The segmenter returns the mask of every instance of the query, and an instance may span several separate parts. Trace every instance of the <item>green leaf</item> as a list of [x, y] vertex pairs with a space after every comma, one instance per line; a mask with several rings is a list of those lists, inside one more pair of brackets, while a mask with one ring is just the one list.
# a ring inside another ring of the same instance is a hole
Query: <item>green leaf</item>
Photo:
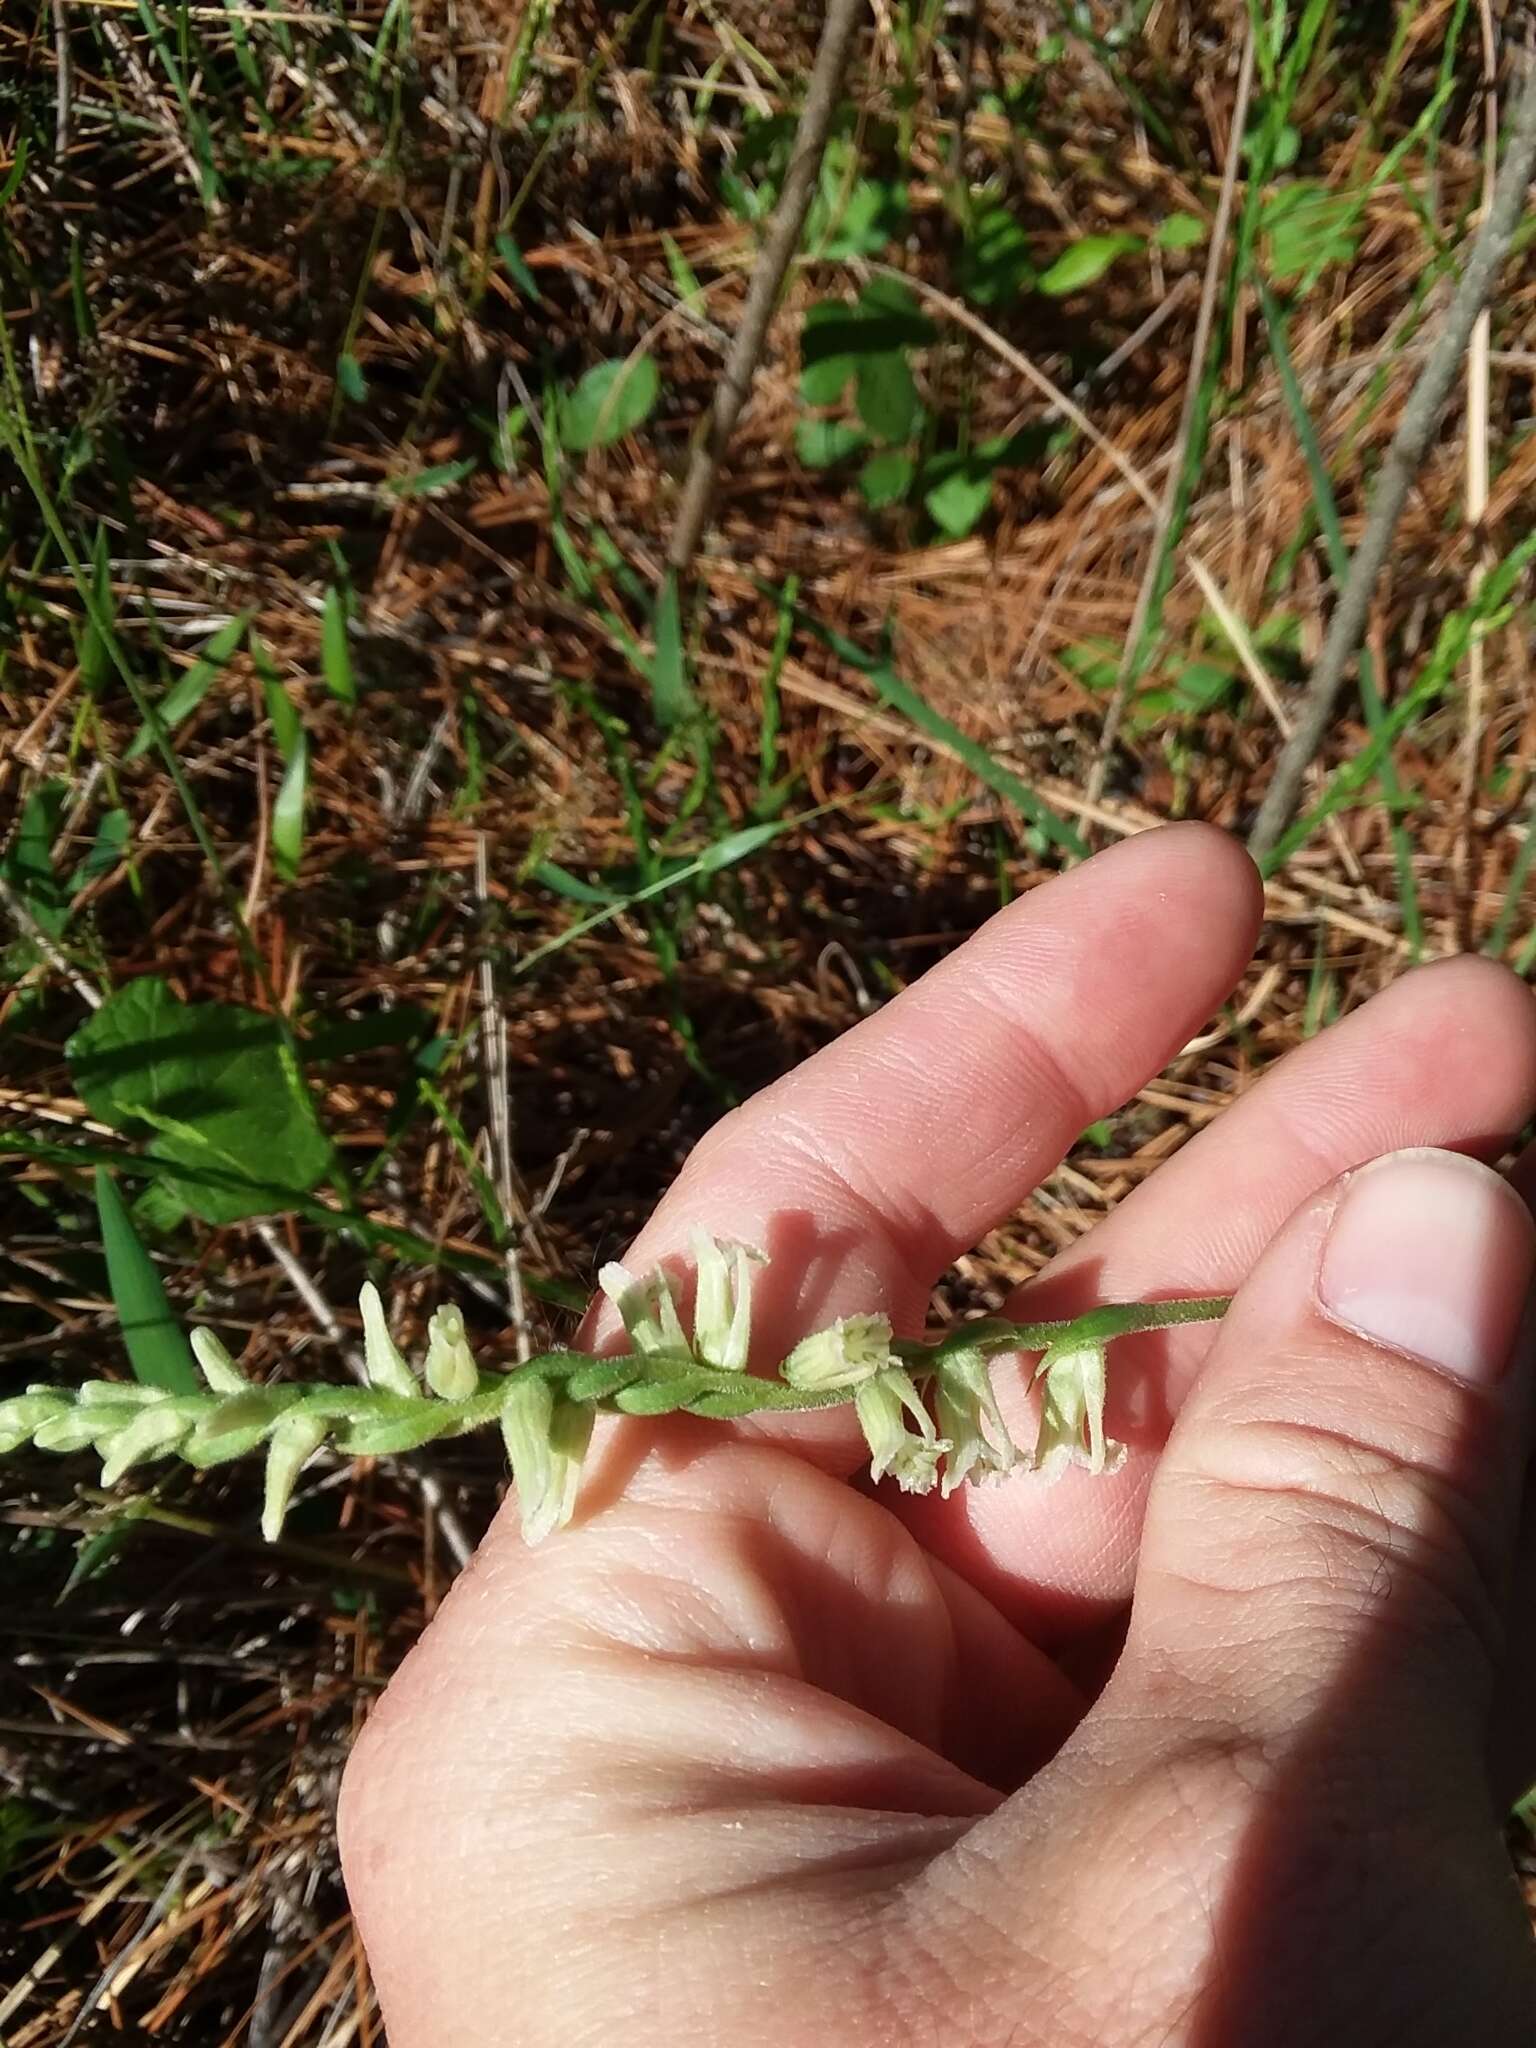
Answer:
[[437, 494], [453, 487], [473, 474], [477, 466], [476, 460], [472, 457], [429, 467], [388, 481], [386, 487], [395, 497], [410, 498]]
[[962, 296], [981, 307], [1010, 305], [1023, 288], [1034, 283], [1037, 277], [1028, 236], [1012, 212], [999, 202], [989, 202], [977, 210], [970, 235], [957, 261], [956, 276]]
[[660, 374], [654, 361], [647, 353], [599, 364], [584, 374], [559, 409], [559, 430], [563, 447], [576, 453], [610, 445], [638, 427], [652, 412], [660, 394]]
[[70, 879], [68, 887], [72, 899], [100, 879], [114, 871], [124, 858], [129, 840], [130, 823], [127, 811], [117, 808], [103, 812], [92, 846]]
[[322, 670], [325, 682], [332, 696], [349, 706], [356, 703], [358, 694], [348, 635], [349, 606], [346, 594], [339, 585], [333, 584], [327, 588], [322, 617], [321, 650]]
[[875, 453], [863, 466], [859, 475], [859, 488], [870, 508], [878, 509], [900, 502], [907, 497], [915, 477], [915, 464], [908, 452], [898, 449], [888, 449]]
[[591, 906], [611, 906], [621, 900], [619, 892], [584, 881], [556, 862], [541, 859], [527, 871], [530, 879], [565, 899]]
[[1183, 665], [1173, 678], [1174, 694], [1182, 706], [1190, 711], [1201, 712], [1214, 708], [1229, 694], [1240, 679], [1232, 669], [1216, 663], [1198, 661]]
[[924, 490], [923, 504], [934, 523], [951, 539], [960, 539], [969, 535], [983, 516], [991, 500], [995, 465], [985, 460], [971, 459], [949, 469], [942, 479]]
[[1087, 689], [1096, 693], [1107, 693], [1115, 688], [1119, 670], [1119, 653], [1115, 643], [1106, 637], [1101, 636], [1063, 647], [1058, 657], [1065, 668]]
[[281, 879], [291, 883], [297, 879], [302, 853], [308, 767], [308, 742], [301, 728], [294, 747], [288, 755], [284, 775], [274, 802], [271, 820], [271, 840], [276, 870]]
[[1186, 212], [1175, 212], [1164, 219], [1156, 229], [1153, 239], [1162, 249], [1181, 250], [1197, 246], [1206, 240], [1209, 231], [1205, 222], [1197, 216]]
[[494, 236], [495, 246], [509, 277], [519, 291], [533, 303], [541, 303], [541, 296], [535, 277], [522, 255], [516, 243], [509, 234], [502, 232]]
[[653, 709], [659, 723], [668, 729], [677, 726], [696, 716], [698, 707], [689, 676], [681, 626], [678, 580], [675, 570], [665, 574], [654, 612], [655, 656], [649, 667]]
[[3, 182], [0, 186], [0, 209], [4, 208], [14, 196], [20, 185], [26, 169], [29, 151], [29, 138], [25, 135], [20, 135], [16, 143], [14, 154]]
[[681, 306], [686, 311], [693, 311], [702, 303], [704, 296], [703, 287], [684, 254], [671, 235], [663, 231], [661, 239], [670, 275]]
[[904, 443], [915, 432], [922, 414], [916, 384], [905, 356], [900, 351], [866, 355], [859, 361], [856, 380], [856, 404], [861, 419], [875, 437], [888, 443]]
[[909, 201], [905, 184], [859, 176], [848, 186], [835, 161], [835, 150], [830, 144], [822, 175], [822, 187], [808, 217], [806, 237], [809, 248], [820, 258], [842, 260], [881, 253], [906, 224]]
[[361, 365], [356, 356], [348, 352], [343, 352], [338, 359], [336, 378], [338, 386], [346, 397], [356, 403], [364, 403], [368, 394], [368, 384]]
[[1086, 236], [1068, 248], [1038, 280], [1038, 289], [1047, 296], [1062, 297], [1086, 288], [1101, 278], [1120, 256], [1140, 249], [1145, 245], [1139, 236], [1123, 234]]
[[1333, 190], [1317, 181], [1297, 180], [1281, 189], [1265, 203], [1260, 221], [1267, 240], [1268, 270], [1275, 282], [1286, 282], [1326, 268], [1351, 263], [1358, 249], [1357, 202], [1351, 194]]
[[179, 1393], [195, 1393], [201, 1385], [187, 1339], [168, 1302], [158, 1270], [140, 1240], [111, 1174], [98, 1166], [95, 1175], [95, 1191], [111, 1294], [134, 1376], [141, 1384]]
[[[253, 613], [247, 610], [228, 621], [208, 640], [193, 663], [175, 682], [157, 707], [159, 721], [168, 737], [192, 714], [224, 671], [246, 634]], [[123, 757], [130, 760], [143, 755], [155, 742], [148, 721], [141, 726]]]
[[816, 470], [828, 469], [867, 446], [867, 438], [863, 432], [844, 421], [818, 418], [801, 419], [796, 425], [794, 439], [797, 456], [806, 468]]
[[288, 693], [275, 673], [263, 679], [264, 699], [276, 742], [285, 762], [292, 760], [296, 751], [304, 744], [304, 731], [299, 715]]
[[148, 1154], [163, 1165], [162, 1177], [194, 1215], [215, 1224], [273, 1211], [275, 1191], [302, 1193], [315, 1185], [329, 1164], [329, 1150], [310, 1097], [292, 1066], [275, 1019], [235, 1005], [180, 1003], [163, 980], [150, 975], [125, 984], [73, 1035], [66, 1048], [74, 1083], [93, 1115], [127, 1134], [148, 1136]]
[[835, 404], [865, 360], [933, 343], [937, 330], [921, 312], [914, 294], [900, 280], [878, 277], [865, 286], [856, 305], [824, 300], [808, 309], [801, 336], [801, 395], [811, 404]]
[[60, 829], [68, 785], [53, 779], [39, 785], [26, 801], [15, 840], [0, 861], [0, 875], [14, 892], [35, 923], [48, 937], [59, 938], [69, 917], [68, 895], [53, 866], [52, 849]]
[[887, 656], [869, 654], [850, 639], [805, 613], [799, 614], [809, 630], [847, 664], [866, 677], [881, 699], [962, 760], [982, 783], [1013, 804], [1035, 829], [1074, 858], [1083, 859], [1087, 849], [1079, 833], [1018, 777], [995, 759], [988, 749], [956, 727], [897, 672]]

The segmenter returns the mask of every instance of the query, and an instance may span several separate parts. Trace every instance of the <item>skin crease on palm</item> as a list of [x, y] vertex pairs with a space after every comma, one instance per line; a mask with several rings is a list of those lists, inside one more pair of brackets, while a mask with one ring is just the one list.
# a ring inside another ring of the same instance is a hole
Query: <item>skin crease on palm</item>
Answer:
[[[345, 1871], [394, 2048], [889, 2047], [943, 2042], [957, 2048], [1256, 2048], [1530, 2042], [1536, 2035], [1536, 1966], [1497, 1822], [1523, 1758], [1494, 1728], [1536, 1728], [1504, 1649], [1512, 1607], [1532, 1377], [1515, 1331], [1532, 1264], [1529, 1216], [1486, 1168], [1441, 1158], [1350, 1172], [1403, 1147], [1496, 1158], [1536, 1108], [1536, 1005], [1514, 976], [1470, 958], [1417, 970], [1270, 1072], [1009, 1308], [1053, 1316], [1105, 1301], [1242, 1290], [1227, 1322], [1138, 1338], [1111, 1353], [1110, 1429], [1131, 1446], [1123, 1470], [911, 1498], [857, 1480], [862, 1448], [846, 1414], [599, 1424], [574, 1525], [530, 1552], [507, 1509], [370, 1719], [346, 1774], [340, 1814]], [[936, 1279], [1053, 1168], [1084, 1126], [1143, 1086], [1227, 997], [1250, 956], [1262, 900], [1247, 857], [1212, 829], [1180, 826], [1139, 837], [1027, 895], [894, 1003], [715, 1128], [625, 1260], [685, 1270], [691, 1226], [765, 1248], [754, 1348], [767, 1363], [835, 1315], [882, 1308], [915, 1335]], [[1330, 1315], [1319, 1292], [1361, 1188], [1402, 1173], [1433, 1193], [1383, 1252], [1413, 1294], [1477, 1227], [1475, 1284], [1422, 1305], [1427, 1351], [1446, 1312], [1492, 1362], [1476, 1385]], [[1023, 1430], [1026, 1362], [996, 1375]]]

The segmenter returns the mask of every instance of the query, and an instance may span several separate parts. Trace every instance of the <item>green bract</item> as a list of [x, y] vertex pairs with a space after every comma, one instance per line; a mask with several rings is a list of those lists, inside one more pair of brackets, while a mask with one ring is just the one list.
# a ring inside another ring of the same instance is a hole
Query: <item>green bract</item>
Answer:
[[[1116, 1337], [1220, 1316], [1224, 1300], [1099, 1307], [1071, 1321], [969, 1323], [931, 1343], [897, 1341], [883, 1313], [852, 1314], [805, 1338], [772, 1371], [749, 1372], [753, 1282], [766, 1261], [760, 1251], [694, 1235], [691, 1330], [685, 1328], [678, 1287], [660, 1268], [639, 1279], [617, 1264], [603, 1268], [599, 1285], [617, 1308], [631, 1348], [611, 1356], [556, 1349], [504, 1373], [480, 1370], [459, 1311], [447, 1304], [432, 1314], [422, 1369], [415, 1371], [391, 1338], [383, 1301], [370, 1282], [360, 1295], [367, 1385], [251, 1384], [211, 1331], [194, 1331], [190, 1345], [207, 1387], [194, 1392], [101, 1379], [73, 1388], [36, 1385], [0, 1403], [0, 1455], [26, 1444], [57, 1453], [94, 1449], [107, 1486], [141, 1463], [173, 1457], [200, 1469], [261, 1450], [267, 1462], [261, 1528], [277, 1539], [304, 1466], [327, 1446], [343, 1456], [385, 1456], [488, 1426], [503, 1431], [526, 1540], [537, 1543], [570, 1520], [596, 1412], [658, 1417], [676, 1413], [707, 1419], [852, 1405], [875, 1476], [917, 1493], [1031, 1470], [1049, 1479], [1073, 1463], [1097, 1475], [1115, 1470], [1124, 1451], [1104, 1433], [1108, 1346]], [[991, 1375], [997, 1357], [1042, 1353], [1033, 1377], [1041, 1395], [1034, 1450], [1020, 1451], [1004, 1422]]]

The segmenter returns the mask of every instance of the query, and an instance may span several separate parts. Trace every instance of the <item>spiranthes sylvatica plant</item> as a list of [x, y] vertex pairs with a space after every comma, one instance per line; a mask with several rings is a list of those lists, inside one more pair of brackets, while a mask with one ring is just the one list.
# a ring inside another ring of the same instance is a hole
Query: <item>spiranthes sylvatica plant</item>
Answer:
[[[42, 1383], [0, 1403], [0, 1455], [27, 1443], [58, 1453], [94, 1451], [108, 1487], [138, 1465], [173, 1457], [203, 1468], [259, 1452], [265, 1459], [264, 1535], [277, 1539], [302, 1467], [328, 1444], [345, 1456], [409, 1452], [436, 1439], [500, 1426], [509, 1459], [525, 1537], [536, 1543], [571, 1520], [584, 1456], [598, 1412], [659, 1416], [677, 1412], [713, 1419], [851, 1405], [869, 1450], [871, 1474], [916, 1494], [1001, 1478], [1020, 1469], [1051, 1479], [1073, 1464], [1097, 1474], [1115, 1470], [1124, 1452], [1103, 1430], [1108, 1346], [1120, 1336], [1219, 1317], [1224, 1298], [1103, 1306], [1069, 1321], [971, 1321], [927, 1342], [898, 1339], [882, 1313], [847, 1316], [804, 1338], [769, 1372], [749, 1372], [753, 1284], [764, 1254], [699, 1232], [693, 1237], [693, 1311], [686, 1329], [677, 1284], [661, 1268], [638, 1278], [616, 1263], [602, 1269], [599, 1284], [622, 1320], [628, 1349], [609, 1356], [556, 1349], [503, 1372], [477, 1366], [458, 1309], [444, 1305], [431, 1317], [420, 1367], [408, 1363], [390, 1334], [383, 1302], [371, 1282], [361, 1292], [367, 1386], [250, 1382], [212, 1331], [198, 1329], [191, 1342], [206, 1388], [190, 1394], [118, 1380], [92, 1380], [72, 1389]], [[1010, 1437], [991, 1382], [994, 1359], [1038, 1352], [1039, 1420], [1033, 1445], [1021, 1448]]]

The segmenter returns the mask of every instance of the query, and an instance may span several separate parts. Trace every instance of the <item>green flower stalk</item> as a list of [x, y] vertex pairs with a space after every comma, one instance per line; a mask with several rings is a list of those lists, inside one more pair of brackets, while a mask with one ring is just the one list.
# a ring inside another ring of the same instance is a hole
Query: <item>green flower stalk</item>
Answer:
[[[849, 1406], [869, 1448], [872, 1475], [918, 1493], [1032, 1472], [1048, 1480], [1074, 1464], [1097, 1476], [1116, 1470], [1124, 1452], [1104, 1431], [1108, 1347], [1117, 1337], [1221, 1316], [1225, 1299], [1104, 1306], [1072, 1320], [970, 1323], [931, 1342], [897, 1341], [884, 1314], [849, 1315], [806, 1337], [771, 1371], [749, 1372], [754, 1277], [767, 1262], [759, 1251], [695, 1235], [692, 1330], [686, 1330], [675, 1283], [660, 1269], [639, 1279], [617, 1264], [603, 1268], [599, 1285], [618, 1310], [631, 1348], [611, 1357], [555, 1349], [503, 1373], [478, 1368], [459, 1309], [447, 1304], [433, 1313], [419, 1372], [396, 1346], [376, 1287], [361, 1290], [366, 1386], [250, 1382], [213, 1332], [197, 1329], [190, 1340], [207, 1392], [178, 1393], [130, 1382], [95, 1380], [74, 1388], [37, 1384], [0, 1403], [0, 1456], [27, 1445], [62, 1454], [94, 1450], [108, 1487], [142, 1464], [172, 1457], [199, 1469], [260, 1452], [266, 1460], [262, 1528], [269, 1541], [278, 1538], [305, 1465], [328, 1447], [343, 1456], [385, 1456], [490, 1426], [502, 1429], [525, 1538], [538, 1543], [572, 1520], [583, 1460], [597, 1413], [716, 1419]], [[1033, 1449], [1016, 1446], [1003, 1419], [991, 1376], [996, 1359], [1035, 1352], [1041, 1416]]]

